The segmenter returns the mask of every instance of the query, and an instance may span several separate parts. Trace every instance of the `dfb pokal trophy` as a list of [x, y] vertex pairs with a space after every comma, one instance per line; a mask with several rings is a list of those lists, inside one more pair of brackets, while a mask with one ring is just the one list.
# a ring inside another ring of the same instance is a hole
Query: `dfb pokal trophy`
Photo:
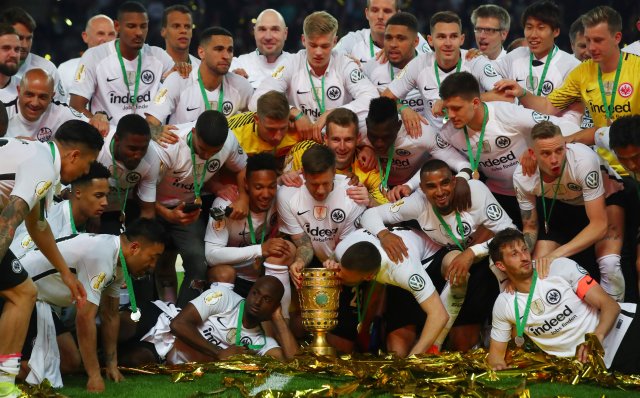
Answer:
[[303, 327], [313, 335], [313, 340], [309, 347], [315, 354], [335, 356], [337, 351], [327, 343], [326, 334], [337, 326], [339, 299], [341, 284], [340, 280], [337, 276], [336, 271], [323, 268], [307, 268], [302, 270], [303, 278], [300, 296], [302, 311], [302, 317]]

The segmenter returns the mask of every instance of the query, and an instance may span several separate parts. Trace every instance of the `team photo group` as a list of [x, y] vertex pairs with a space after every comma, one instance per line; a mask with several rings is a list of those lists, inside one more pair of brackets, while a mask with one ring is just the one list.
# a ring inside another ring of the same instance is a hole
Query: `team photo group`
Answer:
[[[315, 11], [300, 19], [301, 38], [291, 36], [285, 18], [277, 9], [265, 9], [254, 16], [252, 51], [242, 54], [234, 49], [234, 35], [225, 26], [195, 25], [192, 8], [178, 3], [164, 8], [159, 26], [139, 1], [120, 2], [114, 15], [97, 14], [82, 22], [83, 54], [55, 65], [48, 58], [31, 52], [33, 41], [57, 40], [39, 35], [35, 18], [21, 7], [0, 8], [0, 156], [0, 397], [21, 397], [20, 384], [62, 386], [67, 374], [83, 374], [88, 392], [105, 392], [105, 380], [124, 381], [121, 367], [218, 362], [240, 354], [268, 356], [285, 363], [313, 347], [318, 354], [392, 353], [399, 358], [485, 348], [488, 369], [512, 368], [511, 347], [535, 346], [549, 355], [585, 362], [602, 353], [607, 370], [623, 374], [640, 374], [640, 323], [635, 319], [639, 288], [640, 128], [640, 42], [622, 36], [627, 16], [608, 6], [596, 6], [573, 21], [564, 21], [560, 2], [540, 0], [524, 6], [518, 16], [493, 3], [470, 9], [470, 22], [446, 8], [421, 21], [393, 0], [361, 1], [368, 26], [348, 32], [327, 11]], [[336, 305], [331, 328], [318, 329], [330, 305]], [[148, 45], [148, 34], [159, 30], [165, 46]], [[463, 25], [472, 26], [466, 49]], [[558, 48], [562, 37], [569, 38], [570, 48]], [[507, 41], [510, 32], [521, 38]]]

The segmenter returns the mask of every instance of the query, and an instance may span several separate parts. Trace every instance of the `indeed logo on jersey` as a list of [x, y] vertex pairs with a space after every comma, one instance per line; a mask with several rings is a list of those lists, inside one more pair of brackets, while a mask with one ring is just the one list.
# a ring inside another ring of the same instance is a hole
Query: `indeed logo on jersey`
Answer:
[[491, 168], [495, 166], [502, 166], [503, 168], [507, 168], [517, 164], [517, 160], [515, 155], [513, 151], [510, 151], [507, 155], [492, 159], [488, 159], [484, 161], [480, 161], [480, 164], [484, 167]]
[[183, 180], [179, 178], [175, 178], [173, 182], [172, 183], [173, 186], [184, 190], [188, 192], [193, 192], [193, 187], [194, 187], [193, 183], [186, 183], [182, 182]]
[[[609, 109], [613, 108], [612, 113], [624, 113], [631, 114], [631, 106], [630, 101], [626, 101], [623, 105], [618, 104], [612, 107], [609, 103]], [[589, 111], [592, 113], [605, 113], [605, 109], [604, 105], [600, 104], [594, 104], [590, 99], [589, 104]]]
[[577, 315], [573, 313], [572, 309], [568, 305], [564, 305], [566, 306], [557, 314], [546, 320], [541, 326], [535, 327], [529, 327], [528, 329], [530, 333], [536, 336], [540, 336], [546, 333], [550, 333], [552, 335], [559, 333], [564, 327], [568, 325], [576, 319]]
[[[124, 95], [120, 95], [114, 91], [109, 91], [109, 99], [111, 104], [132, 104], [134, 97], [129, 93]], [[147, 93], [136, 96], [136, 104], [140, 104], [144, 102], [151, 102], [150, 91], [147, 91]]]
[[309, 108], [302, 104], [301, 107], [302, 112], [306, 115], [309, 116], [311, 116], [315, 118], [319, 118], [321, 116], [321, 112], [318, 109], [314, 108]]
[[314, 241], [319, 242], [326, 242], [332, 240], [338, 232], [338, 227], [334, 228], [321, 228], [317, 226], [312, 228], [309, 223], [305, 223], [304, 228], [307, 233]]
[[[401, 159], [403, 158], [398, 158], [394, 157], [392, 160], [391, 164], [393, 168], [400, 169], [407, 168], [411, 166], [410, 160], [407, 158]], [[386, 158], [380, 157], [380, 160], [381, 164], [386, 165], [388, 158]], [[395, 154], [400, 155], [397, 150]]]

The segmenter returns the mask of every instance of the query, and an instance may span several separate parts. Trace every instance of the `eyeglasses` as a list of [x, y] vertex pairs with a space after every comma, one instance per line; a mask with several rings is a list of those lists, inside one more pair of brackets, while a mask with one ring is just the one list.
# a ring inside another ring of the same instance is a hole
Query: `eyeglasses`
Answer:
[[489, 28], [475, 27], [474, 30], [474, 32], [478, 34], [479, 33], [494, 34], [502, 31], [504, 29], [496, 28]]

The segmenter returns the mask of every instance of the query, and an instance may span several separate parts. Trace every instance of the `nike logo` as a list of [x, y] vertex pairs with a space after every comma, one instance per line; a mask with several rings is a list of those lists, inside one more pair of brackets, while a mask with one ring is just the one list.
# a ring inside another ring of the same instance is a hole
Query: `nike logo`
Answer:
[[186, 109], [188, 113], [189, 112], [199, 109], [199, 107], [191, 108], [187, 107]]
[[436, 230], [434, 229], [430, 229], [422, 228], [424, 232], [431, 232]]
[[525, 79], [516, 79], [516, 82], [520, 82], [525, 81]]
[[297, 213], [298, 215], [302, 215], [310, 211], [308, 210], [303, 212], [298, 211]]
[[438, 88], [436, 87], [432, 88], [428, 88], [426, 85], [424, 88], [425, 91], [435, 90]]
[[500, 279], [499, 284], [501, 284], [508, 280], [508, 278], [506, 278], [501, 280]]
[[383, 85], [387, 85], [391, 83], [389, 82], [377, 82], [377, 85], [381, 86]]
[[593, 89], [588, 89], [587, 88], [586, 93], [589, 93], [597, 89], [595, 88], [591, 88]]
[[311, 91], [306, 91], [302, 92], [299, 90], [295, 91], [298, 93], [296, 94], [305, 94], [310, 92]]
[[107, 78], [106, 80], [107, 82], [111, 82], [118, 79], [120, 77], [115, 77], [117, 78]]
[[226, 326], [223, 322], [222, 324], [221, 317], [216, 317], [216, 319], [220, 324], [221, 325], [224, 327], [226, 327]]
[[360, 61], [362, 63], [367, 63], [367, 60], [361, 58]]

